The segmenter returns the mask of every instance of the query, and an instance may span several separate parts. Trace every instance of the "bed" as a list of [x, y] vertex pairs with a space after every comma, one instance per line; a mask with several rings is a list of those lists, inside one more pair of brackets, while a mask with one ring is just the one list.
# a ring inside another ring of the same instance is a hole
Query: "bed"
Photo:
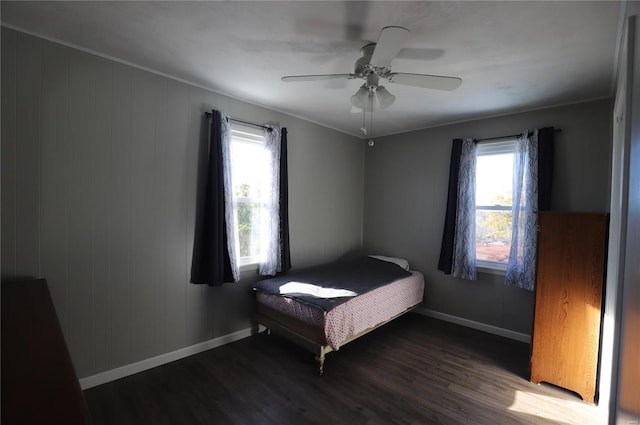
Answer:
[[424, 290], [424, 276], [420, 272], [410, 270], [406, 260], [380, 256], [364, 256], [359, 258], [293, 272], [286, 275], [260, 281], [254, 287], [258, 304], [256, 320], [270, 331], [278, 333], [311, 351], [317, 356], [319, 375], [323, 374], [325, 355], [417, 307], [422, 302]]

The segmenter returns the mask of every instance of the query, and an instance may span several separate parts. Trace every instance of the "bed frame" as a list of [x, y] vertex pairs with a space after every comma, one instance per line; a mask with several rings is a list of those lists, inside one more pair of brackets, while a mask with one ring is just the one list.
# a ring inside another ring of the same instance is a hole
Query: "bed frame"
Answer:
[[[328, 345], [325, 336], [323, 327], [311, 326], [297, 319], [284, 314], [261, 304], [258, 304], [258, 311], [255, 316], [255, 320], [260, 324], [266, 327], [269, 334], [272, 331], [284, 337], [310, 351], [315, 354], [316, 361], [318, 362], [318, 372], [322, 377], [325, 357], [328, 353], [334, 351], [332, 347]], [[389, 319], [348, 338], [341, 343], [342, 346], [417, 308], [421, 304], [419, 303], [399, 313]]]

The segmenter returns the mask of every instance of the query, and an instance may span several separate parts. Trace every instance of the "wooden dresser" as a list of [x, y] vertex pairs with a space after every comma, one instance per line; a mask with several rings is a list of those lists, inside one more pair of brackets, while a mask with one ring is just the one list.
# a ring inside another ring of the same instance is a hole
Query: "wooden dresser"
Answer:
[[578, 393], [585, 401], [595, 403], [600, 337], [608, 218], [606, 214], [544, 212], [539, 214], [539, 229], [534, 323], [532, 343], [531, 378], [532, 383], [547, 382]]
[[45, 279], [11, 282], [2, 282], [1, 291], [1, 365], [2, 371], [1, 394], [1, 421], [3, 425], [20, 424], [45, 424], [90, 425], [92, 422], [86, 402], [75, 372], [49, 292]]

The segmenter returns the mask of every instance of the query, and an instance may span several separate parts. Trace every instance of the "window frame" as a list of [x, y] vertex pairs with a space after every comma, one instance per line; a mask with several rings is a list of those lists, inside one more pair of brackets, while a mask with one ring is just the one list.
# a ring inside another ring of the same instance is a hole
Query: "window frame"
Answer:
[[[517, 138], [513, 137], [509, 137], [488, 141], [478, 142], [476, 148], [476, 160], [481, 156], [486, 156], [506, 154], [511, 154], [515, 155], [515, 146]], [[486, 273], [504, 275], [507, 268], [507, 263], [498, 262], [483, 260], [479, 260], [476, 252], [476, 266], [478, 271]], [[512, 211], [513, 206], [491, 205], [478, 205], [476, 200], [475, 211], [476, 215], [478, 210], [501, 211]], [[477, 180], [477, 168], [476, 171], [476, 198], [478, 193]], [[512, 170], [511, 176], [514, 174]], [[477, 222], [476, 224], [476, 232], [477, 230]]]
[[[251, 144], [264, 146], [266, 142], [264, 135], [261, 130], [244, 124], [232, 122], [230, 127], [231, 131], [231, 148], [233, 152], [233, 145], [237, 143]], [[253, 256], [241, 257], [239, 246], [240, 242], [238, 233], [237, 247], [238, 257], [238, 265], [240, 271], [252, 271], [258, 269], [260, 261], [260, 254]], [[261, 203], [262, 199], [249, 196], [247, 197], [234, 197], [235, 203]], [[239, 231], [239, 223], [236, 223], [236, 231]], [[231, 166], [234, 167], [235, 163], [233, 156]]]

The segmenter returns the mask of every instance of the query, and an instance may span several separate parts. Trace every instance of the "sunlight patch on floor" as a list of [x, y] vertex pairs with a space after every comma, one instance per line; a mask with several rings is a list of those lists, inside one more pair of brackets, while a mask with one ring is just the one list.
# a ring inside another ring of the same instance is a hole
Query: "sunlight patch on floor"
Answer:
[[551, 421], [557, 421], [561, 424], [590, 425], [605, 425], [607, 421], [605, 409], [581, 401], [577, 399], [575, 400], [532, 392], [516, 390], [514, 394], [514, 399], [508, 410], [542, 418]]

